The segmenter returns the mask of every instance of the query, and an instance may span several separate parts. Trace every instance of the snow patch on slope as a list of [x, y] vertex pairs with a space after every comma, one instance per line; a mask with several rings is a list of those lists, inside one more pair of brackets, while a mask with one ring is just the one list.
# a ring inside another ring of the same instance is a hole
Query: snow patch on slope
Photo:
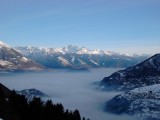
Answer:
[[98, 66], [99, 64], [96, 62], [92, 60], [90, 60], [92, 63]]
[[22, 57], [21, 60], [24, 62], [28, 62], [28, 59], [26, 57]]
[[42, 100], [46, 100], [50, 97], [49, 96], [40, 91], [36, 89], [32, 88], [33, 89], [26, 89], [21, 91], [17, 91], [18, 94], [23, 95], [30, 101], [34, 98], [34, 97], [44, 99]]
[[7, 61], [0, 60], [0, 65], [5, 66], [12, 66], [13, 64], [11, 62]]
[[58, 59], [65, 65], [70, 65], [69, 61], [68, 61], [64, 58], [59, 56]]
[[131, 114], [137, 116], [138, 119], [143, 120], [159, 120], [160, 116], [160, 84], [154, 84], [156, 85], [152, 85], [144, 87], [136, 88], [130, 91], [127, 91], [122, 94], [116, 96], [109, 101], [108, 100], [106, 108], [109, 108], [108, 111], [112, 111], [114, 113], [126, 113]]
[[10, 46], [6, 44], [1, 41], [0, 42], [0, 48], [4, 47], [8, 48], [12, 48]]
[[87, 64], [83, 61], [79, 59], [77, 59], [80, 63], [81, 65], [85, 65]]
[[133, 90], [131, 90], [131, 92], [136, 93], [146, 93], [144, 92], [149, 93], [147, 92], [152, 91], [152, 93], [155, 93], [160, 95], [160, 84], [154, 84], [156, 85], [152, 85], [144, 87], [136, 88]]

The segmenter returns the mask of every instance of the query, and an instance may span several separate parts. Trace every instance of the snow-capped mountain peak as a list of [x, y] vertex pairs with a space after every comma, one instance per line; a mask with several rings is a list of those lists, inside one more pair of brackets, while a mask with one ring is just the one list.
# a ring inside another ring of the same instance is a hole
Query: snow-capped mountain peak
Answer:
[[50, 48], [40, 47], [42, 48], [38, 47], [32, 47], [28, 46], [24, 47], [16, 47], [17, 50], [23, 53], [27, 54], [35, 52], [35, 53], [42, 52], [42, 51], [49, 54], [57, 53], [66, 54], [94, 54], [92, 55], [97, 54], [101, 54], [99, 55], [105, 54], [107, 55], [118, 54], [110, 51], [105, 51], [98, 49], [92, 50], [85, 47], [79, 47], [75, 45], [69, 45], [61, 48]]
[[0, 42], [0, 48], [4, 47], [7, 48], [12, 48], [10, 46], [1, 41]]
[[80, 48], [77, 52], [77, 54], [91, 54], [91, 51], [88, 49], [84, 47]]
[[65, 53], [76, 53], [79, 49], [79, 47], [75, 45], [69, 45], [67, 46], [62, 48], [62, 49], [64, 52]]

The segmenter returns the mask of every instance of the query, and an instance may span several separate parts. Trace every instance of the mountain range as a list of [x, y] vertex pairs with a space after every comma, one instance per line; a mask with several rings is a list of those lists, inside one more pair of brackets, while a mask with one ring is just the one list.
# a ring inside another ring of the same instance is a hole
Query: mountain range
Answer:
[[104, 68], [112, 68], [110, 67], [125, 68], [134, 65], [142, 61], [147, 58], [148, 58], [149, 55], [139, 55], [135, 54], [131, 55], [127, 54], [121, 54], [109, 51], [97, 50], [91, 50], [87, 48], [83, 47], [81, 48], [77, 46], [70, 45], [62, 48], [50, 48], [30, 47], [31, 46], [23, 47], [16, 47], [14, 48], [0, 41], [0, 71], [37, 71], [42, 70], [46, 68], [63, 68], [80, 69], [99, 68], [103, 67]]
[[60, 48], [48, 48], [32, 47], [28, 46], [24, 47], [15, 47], [16, 51], [17, 50], [25, 56], [48, 68], [64, 68], [83, 69], [93, 68], [104, 67], [108, 67], [106, 68], [113, 67], [121, 67], [125, 68], [136, 64], [144, 60], [150, 56], [148, 55], [139, 55], [135, 54], [131, 55], [127, 54], [121, 54], [109, 51], [97, 50], [91, 50], [87, 48], [83, 47], [80, 48], [80, 47], [72, 45], [68, 45], [68, 46]]

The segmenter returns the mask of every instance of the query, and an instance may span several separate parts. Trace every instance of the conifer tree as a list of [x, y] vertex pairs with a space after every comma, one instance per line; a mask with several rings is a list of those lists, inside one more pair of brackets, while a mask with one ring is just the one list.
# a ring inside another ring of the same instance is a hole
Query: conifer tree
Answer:
[[30, 119], [33, 120], [43, 120], [43, 116], [44, 118], [43, 113], [43, 103], [40, 98], [35, 98], [35, 96], [29, 104], [29, 105]]
[[0, 116], [2, 119], [5, 115], [4, 113], [5, 111], [5, 96], [3, 91], [1, 87], [0, 88]]
[[49, 100], [45, 103], [44, 110], [44, 115], [46, 120], [54, 120], [55, 115], [54, 114], [54, 106], [51, 100]]
[[73, 113], [74, 120], [81, 120], [80, 114], [78, 110], [75, 110]]

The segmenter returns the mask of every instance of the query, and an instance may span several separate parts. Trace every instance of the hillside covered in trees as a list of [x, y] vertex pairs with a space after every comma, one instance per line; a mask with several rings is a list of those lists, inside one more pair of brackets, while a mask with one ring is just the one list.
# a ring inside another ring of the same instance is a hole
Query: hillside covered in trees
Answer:
[[24, 95], [20, 95], [15, 92], [14, 90], [12, 91], [11, 91], [7, 88], [1, 84], [0, 85], [0, 118], [2, 118], [4, 120], [85, 120], [85, 118], [80, 116], [79, 110], [71, 111], [67, 109], [66, 111], [62, 105], [63, 104], [53, 104], [51, 100], [44, 102], [39, 98], [34, 98], [30, 101], [27, 100]]

